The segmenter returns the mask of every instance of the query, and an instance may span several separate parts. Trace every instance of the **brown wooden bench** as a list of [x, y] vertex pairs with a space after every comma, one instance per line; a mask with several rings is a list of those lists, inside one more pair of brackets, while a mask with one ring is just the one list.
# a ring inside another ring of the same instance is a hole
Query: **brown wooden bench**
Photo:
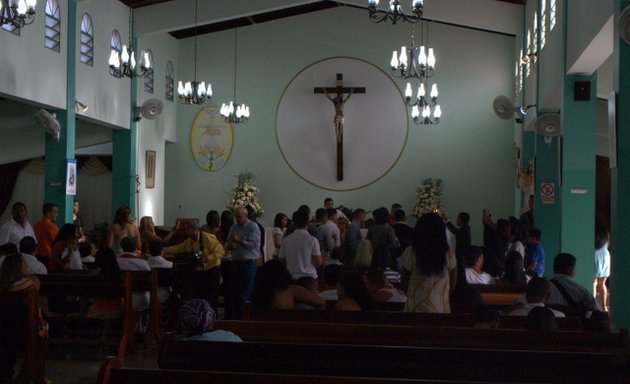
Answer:
[[248, 342], [236, 343], [178, 340], [173, 339], [166, 333], [161, 343], [158, 364], [161, 369], [220, 371], [252, 373], [315, 375], [352, 377], [395, 378], [409, 379], [536, 383], [544, 382], [598, 383], [627, 382], [630, 378], [630, 361], [627, 354], [613, 351], [586, 352], [556, 351], [527, 351], [523, 350], [429, 347], [414, 347], [359, 345], [269, 342]]
[[23, 347], [23, 362], [19, 373], [14, 383], [18, 384], [35, 383], [45, 383], [44, 376], [44, 370], [47, 351], [48, 339], [40, 337], [38, 333], [39, 299], [39, 295], [36, 289], [32, 288], [25, 291], [10, 293], [0, 293], [0, 321], [3, 327], [7, 327], [12, 323], [16, 327], [15, 331], [19, 334], [18, 338], [20, 343]]
[[[91, 298], [101, 298], [124, 299], [124, 305], [122, 321], [122, 330], [120, 339], [117, 343], [117, 357], [124, 359], [126, 348], [133, 343], [136, 315], [132, 308], [132, 292], [137, 291], [147, 291], [151, 292], [150, 315], [150, 320], [145, 336], [145, 343], [147, 347], [153, 339], [161, 337], [161, 328], [160, 305], [157, 299], [157, 272], [126, 272], [122, 280], [108, 276], [97, 275], [90, 271], [66, 271], [59, 273], [54, 273], [39, 276], [41, 283], [41, 295], [51, 297], [77, 297], [84, 301]], [[52, 343], [75, 344], [93, 344], [95, 339], [71, 339], [63, 337], [52, 339]], [[86, 320], [82, 311], [79, 315], [81, 320]], [[67, 321], [63, 317], [60, 322]]]
[[525, 287], [508, 287], [492, 285], [483, 285], [475, 284], [470, 286], [474, 289], [479, 292], [484, 303], [489, 306], [496, 307], [503, 307], [511, 305], [515, 303], [519, 297], [525, 293]]
[[[245, 311], [243, 320], [258, 321], [297, 322], [330, 323], [356, 323], [390, 325], [407, 325], [431, 327], [470, 328], [474, 325], [475, 321], [472, 315], [459, 313], [447, 314], [421, 313], [408, 313], [380, 311], [363, 312], [343, 311], [317, 311], [295, 310], [279, 310], [258, 308], [248, 305]], [[513, 316], [501, 316], [500, 329], [524, 329], [525, 317]], [[560, 330], [581, 330], [581, 325], [579, 317], [556, 318]]]
[[101, 364], [97, 384], [130, 384], [147, 383], [176, 384], [184, 383], [189, 384], [205, 384], [210, 383], [233, 384], [249, 383], [264, 384], [276, 384], [280, 383], [291, 384], [391, 384], [424, 383], [441, 383], [448, 384], [471, 383], [469, 380], [457, 381], [410, 379], [404, 379], [326, 376], [252, 373], [236, 372], [198, 371], [182, 370], [144, 369], [122, 367], [118, 357], [109, 357]]
[[335, 324], [296, 322], [252, 321], [218, 321], [215, 325], [216, 329], [231, 331], [246, 341], [269, 342], [340, 344], [405, 346], [495, 349], [554, 351], [573, 351], [596, 352], [601, 350], [630, 355], [630, 342], [627, 329], [617, 333], [571, 332], [530, 332], [519, 330], [504, 330], [403, 326], [360, 324]]

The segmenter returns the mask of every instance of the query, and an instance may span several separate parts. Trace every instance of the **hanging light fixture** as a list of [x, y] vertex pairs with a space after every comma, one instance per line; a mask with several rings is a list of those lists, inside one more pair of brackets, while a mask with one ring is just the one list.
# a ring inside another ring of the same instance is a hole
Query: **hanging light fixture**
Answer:
[[11, 0], [0, 0], [0, 25], [11, 25], [17, 28], [21, 28], [34, 22], [35, 9], [36, 5], [36, 0], [21, 0], [17, 1]]
[[415, 23], [421, 20], [423, 13], [423, 0], [411, 0], [412, 14], [406, 14], [400, 0], [389, 0], [389, 7], [383, 11], [384, 12], [381, 16], [378, 12], [382, 12], [378, 9], [379, 0], [368, 0], [368, 8], [370, 21], [377, 23], [385, 21], [390, 21], [394, 24], [401, 20], [404, 22]]
[[123, 45], [121, 51], [112, 48], [108, 62], [110, 75], [117, 78], [121, 78], [126, 77], [132, 79], [137, 77], [142, 78], [149, 76], [153, 72], [148, 51], [141, 51], [139, 71], [136, 70], [136, 56], [135, 52], [132, 48], [133, 22], [133, 17], [132, 10], [130, 7], [129, 16], [129, 45]]
[[405, 79], [416, 79], [417, 91], [415, 99], [413, 95], [413, 90], [411, 82], [407, 82], [404, 95], [405, 102], [411, 109], [411, 114], [413, 121], [417, 124], [435, 124], [439, 123], [442, 113], [441, 108], [438, 103], [438, 94], [437, 84], [433, 83], [430, 88], [430, 92], [427, 97], [428, 83], [428, 79], [432, 77], [435, 72], [436, 58], [433, 48], [428, 47], [429, 26], [427, 20], [426, 25], [426, 36], [421, 23], [421, 47], [415, 46], [415, 31], [412, 30], [411, 43], [410, 47], [402, 46], [399, 52], [394, 50], [390, 63], [393, 76]]
[[249, 106], [242, 104], [238, 104], [236, 100], [237, 72], [237, 44], [238, 40], [237, 35], [237, 28], [234, 28], [234, 73], [233, 88], [233, 101], [230, 101], [229, 104], [223, 103], [220, 109], [220, 113], [226, 122], [237, 124], [247, 122], [250, 115], [250, 111]]
[[210, 100], [213, 94], [212, 87], [210, 83], [206, 85], [205, 81], [197, 82], [197, 33], [198, 7], [197, 0], [195, 0], [195, 20], [194, 31], [195, 35], [194, 40], [194, 80], [184, 83], [181, 81], [178, 82], [178, 93], [180, 102], [184, 104], [193, 105], [201, 105]]

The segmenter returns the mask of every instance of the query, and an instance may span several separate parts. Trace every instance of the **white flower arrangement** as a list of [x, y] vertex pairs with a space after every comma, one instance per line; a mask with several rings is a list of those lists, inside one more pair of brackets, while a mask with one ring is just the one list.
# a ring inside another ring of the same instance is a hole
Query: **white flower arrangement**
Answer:
[[240, 206], [251, 206], [254, 210], [256, 218], [264, 215], [264, 211], [259, 204], [256, 196], [259, 191], [257, 187], [253, 185], [254, 174], [250, 172], [242, 172], [238, 174], [238, 179], [237, 183], [232, 190], [232, 196], [228, 204], [227, 208], [233, 211]]
[[417, 194], [416, 203], [413, 209], [414, 214], [418, 216], [418, 217], [428, 212], [443, 213], [443, 208], [440, 199], [442, 188], [442, 180], [440, 179], [427, 178], [422, 181], [422, 185], [416, 189]]

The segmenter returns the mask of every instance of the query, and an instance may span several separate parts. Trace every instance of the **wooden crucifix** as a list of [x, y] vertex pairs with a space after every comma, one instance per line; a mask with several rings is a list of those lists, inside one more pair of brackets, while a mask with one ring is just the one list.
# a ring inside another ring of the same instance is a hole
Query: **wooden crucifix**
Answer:
[[335, 110], [334, 122], [337, 146], [337, 180], [343, 180], [343, 127], [344, 119], [343, 108], [346, 101], [350, 98], [352, 94], [362, 94], [366, 92], [365, 87], [343, 87], [343, 74], [339, 73], [336, 76], [335, 87], [314, 87], [314, 94], [325, 94], [328, 99], [334, 104]]

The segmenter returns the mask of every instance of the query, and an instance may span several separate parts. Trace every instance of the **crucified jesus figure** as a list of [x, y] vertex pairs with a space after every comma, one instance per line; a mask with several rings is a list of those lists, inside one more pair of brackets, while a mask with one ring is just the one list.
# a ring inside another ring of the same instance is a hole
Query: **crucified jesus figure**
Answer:
[[335, 87], [316, 87], [313, 91], [317, 94], [324, 94], [333, 104], [335, 108], [335, 113], [333, 121], [335, 127], [337, 154], [337, 180], [343, 180], [343, 136], [344, 114], [344, 105], [352, 95], [357, 93], [361, 94], [366, 92], [364, 87], [343, 87], [343, 75], [339, 73], [336, 76]]

